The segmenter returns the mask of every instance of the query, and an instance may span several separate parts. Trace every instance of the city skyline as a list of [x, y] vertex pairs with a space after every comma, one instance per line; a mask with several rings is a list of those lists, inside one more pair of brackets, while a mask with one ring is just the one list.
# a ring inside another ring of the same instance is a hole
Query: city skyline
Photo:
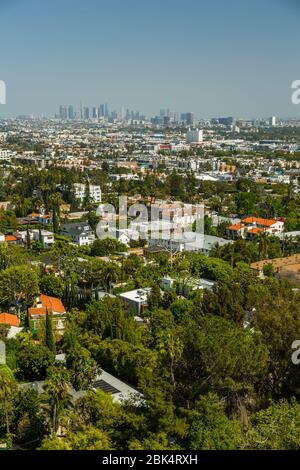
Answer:
[[21, 114], [54, 116], [59, 104], [78, 102], [89, 103], [106, 101], [111, 103], [111, 109], [118, 109], [124, 103], [131, 103], [132, 109], [140, 109], [145, 115], [155, 115], [161, 107], [178, 111], [192, 109], [199, 118], [209, 118], [217, 115], [246, 117], [265, 116], [300, 117], [300, 107], [291, 103], [291, 82], [300, 78], [300, 71], [296, 60], [299, 37], [298, 18], [300, 11], [296, 2], [267, 1], [262, 5], [258, 0], [243, 3], [233, 0], [229, 2], [196, 2], [189, 0], [183, 5], [180, 1], [166, 1], [160, 6], [156, 0], [148, 5], [141, 5], [135, 0], [124, 3], [115, 0], [108, 5], [102, 1], [88, 0], [83, 7], [78, 1], [62, 0], [40, 5], [36, 0], [0, 2], [0, 40], [8, 45], [2, 50], [1, 77], [7, 84], [7, 104], [0, 107], [0, 116], [13, 116]]

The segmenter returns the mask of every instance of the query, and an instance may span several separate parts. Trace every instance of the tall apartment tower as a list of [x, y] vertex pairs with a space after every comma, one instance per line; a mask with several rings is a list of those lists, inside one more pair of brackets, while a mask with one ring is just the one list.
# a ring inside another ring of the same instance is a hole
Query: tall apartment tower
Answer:
[[186, 115], [186, 121], [187, 125], [193, 127], [194, 125], [195, 118], [194, 117], [194, 113], [192, 112], [187, 112]]
[[72, 120], [75, 118], [74, 109], [74, 108], [71, 104], [68, 108], [68, 119]]
[[60, 105], [59, 109], [59, 113], [60, 119], [67, 119], [67, 107], [62, 105]]

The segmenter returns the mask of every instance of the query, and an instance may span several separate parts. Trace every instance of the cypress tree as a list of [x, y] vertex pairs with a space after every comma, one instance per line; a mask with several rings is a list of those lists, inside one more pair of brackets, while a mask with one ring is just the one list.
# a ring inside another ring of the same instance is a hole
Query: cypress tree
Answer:
[[39, 242], [42, 246], [43, 245], [43, 241], [41, 227], [39, 227]]
[[56, 235], [58, 233], [59, 225], [58, 218], [56, 210], [57, 209], [53, 207], [53, 230]]
[[46, 345], [54, 354], [56, 353], [56, 349], [53, 331], [52, 318], [52, 314], [49, 314], [48, 309], [46, 312], [46, 338], [45, 343], [46, 341]]

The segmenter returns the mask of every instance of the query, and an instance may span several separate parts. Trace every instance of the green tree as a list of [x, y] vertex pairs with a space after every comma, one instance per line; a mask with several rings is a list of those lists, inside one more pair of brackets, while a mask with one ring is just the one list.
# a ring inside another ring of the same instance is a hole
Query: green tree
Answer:
[[47, 295], [53, 296], [55, 297], [62, 298], [64, 294], [64, 283], [62, 279], [52, 274], [48, 274], [43, 276], [40, 281], [40, 287], [41, 291]]
[[91, 356], [90, 352], [86, 349], [82, 347], [77, 347], [67, 352], [67, 366], [70, 371], [71, 375], [71, 381], [73, 386], [77, 391], [82, 390], [87, 390], [92, 387], [98, 373], [98, 367], [96, 362]]
[[22, 346], [17, 355], [18, 375], [22, 379], [31, 381], [36, 380], [41, 380], [45, 379], [47, 370], [54, 362], [55, 356], [53, 352], [49, 350], [47, 346], [36, 344], [30, 343]]
[[0, 365], [0, 415], [2, 418], [0, 421], [0, 430], [3, 425], [3, 431], [5, 431], [6, 437], [9, 441], [11, 437], [10, 434], [10, 427], [13, 419], [14, 399], [16, 394], [17, 388], [17, 384], [12, 372], [7, 365]]
[[185, 412], [187, 420], [189, 424], [189, 429], [187, 439], [187, 448], [191, 450], [236, 450], [240, 448], [242, 435], [240, 423], [235, 418], [229, 419], [226, 415], [224, 403], [221, 402], [217, 395], [212, 392], [207, 395], [201, 396], [192, 409]]
[[64, 413], [66, 409], [71, 406], [71, 397], [69, 389], [69, 383], [70, 377], [68, 371], [64, 367], [60, 366], [53, 366], [48, 369], [47, 376], [44, 387], [46, 400], [47, 398], [48, 410], [50, 419], [51, 435], [52, 437], [56, 435], [60, 424], [60, 420]]
[[53, 321], [52, 314], [47, 311], [46, 314], [45, 326], [46, 330], [45, 335], [45, 343], [49, 350], [55, 354], [56, 354], [56, 348], [54, 336], [53, 331]]
[[111, 238], [106, 238], [104, 239], [96, 239], [93, 244], [91, 248], [91, 256], [106, 256], [115, 254], [119, 252], [123, 252], [127, 251], [127, 246], [115, 239]]
[[34, 299], [38, 293], [39, 287], [37, 271], [33, 268], [27, 265], [23, 265], [19, 266], [11, 266], [0, 272], [0, 295], [1, 303], [4, 307], [8, 308], [14, 300], [21, 300], [28, 306], [32, 305]]
[[259, 411], [251, 416], [251, 425], [246, 434], [244, 448], [254, 450], [300, 450], [300, 444], [299, 436], [300, 428], [300, 406], [294, 398], [290, 403], [286, 400], [281, 400], [279, 403], [271, 402], [268, 408]]

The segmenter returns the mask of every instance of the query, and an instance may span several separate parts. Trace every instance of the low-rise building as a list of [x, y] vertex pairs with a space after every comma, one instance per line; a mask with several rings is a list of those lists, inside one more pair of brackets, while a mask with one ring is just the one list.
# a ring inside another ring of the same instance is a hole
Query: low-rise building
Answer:
[[151, 292], [151, 288], [144, 288], [142, 289], [138, 289], [122, 293], [119, 295], [120, 299], [128, 305], [129, 309], [133, 312], [138, 316], [141, 316], [142, 313], [148, 305], [148, 296]]
[[262, 233], [267, 233], [271, 235], [278, 235], [284, 231], [284, 220], [281, 218], [272, 219], [268, 219], [253, 217], [244, 217], [240, 222], [226, 227], [226, 231], [229, 238], [233, 239], [242, 238], [246, 238], [251, 239]]
[[62, 225], [60, 231], [61, 235], [65, 236], [71, 239], [73, 243], [79, 246], [88, 246], [92, 244], [95, 240], [95, 235], [88, 222], [82, 222], [80, 223], [74, 223], [66, 224]]
[[34, 306], [28, 309], [28, 314], [31, 326], [35, 332], [39, 327], [39, 323], [45, 319], [47, 313], [52, 315], [53, 324], [54, 328], [58, 333], [62, 334], [64, 330], [64, 324], [66, 316], [66, 311], [62, 301], [58, 298], [41, 294], [36, 298]]

